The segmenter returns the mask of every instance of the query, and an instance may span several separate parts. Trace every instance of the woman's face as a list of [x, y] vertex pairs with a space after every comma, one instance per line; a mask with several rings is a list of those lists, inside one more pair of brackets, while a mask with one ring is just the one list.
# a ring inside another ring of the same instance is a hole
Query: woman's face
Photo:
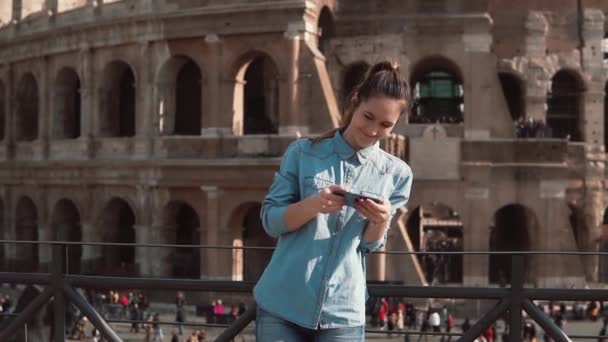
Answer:
[[362, 149], [373, 145], [379, 140], [388, 136], [392, 131], [398, 120], [405, 105], [405, 101], [401, 100], [384, 97], [372, 97], [361, 103], [354, 109], [352, 120], [343, 133], [345, 140], [355, 149]]

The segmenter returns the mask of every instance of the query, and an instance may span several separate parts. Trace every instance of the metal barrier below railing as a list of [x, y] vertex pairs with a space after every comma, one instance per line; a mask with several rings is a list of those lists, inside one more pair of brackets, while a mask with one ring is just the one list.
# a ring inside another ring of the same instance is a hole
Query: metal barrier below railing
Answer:
[[[44, 290], [37, 296], [7, 324], [0, 328], [0, 341], [5, 341], [25, 325], [28, 320], [45, 304], [52, 300], [54, 321], [52, 331], [54, 341], [65, 341], [65, 321], [66, 305], [68, 301], [72, 302], [90, 321], [106, 340], [114, 342], [123, 341], [107, 323], [112, 322], [132, 323], [144, 321], [118, 320], [106, 320], [95, 309], [76, 289], [89, 287], [110, 289], [121, 288], [132, 288], [158, 290], [204, 291], [233, 292], [250, 293], [254, 286], [254, 282], [177, 279], [109, 277], [67, 274], [65, 270], [67, 245], [86, 244], [71, 242], [49, 242], [0, 240], [0, 244], [5, 243], [30, 243], [51, 245], [52, 255], [49, 273], [0, 272], [0, 283], [45, 285]], [[538, 254], [577, 255], [603, 255], [608, 253], [542, 252], [432, 252], [432, 254], [475, 254], [479, 255], [496, 254], [511, 254], [511, 276], [510, 287], [493, 288], [489, 287], [468, 287], [386, 285], [368, 284], [369, 296], [380, 297], [436, 298], [497, 300], [497, 304], [472, 325], [469, 329], [461, 334], [451, 333], [402, 332], [392, 331], [391, 334], [432, 335], [458, 337], [458, 341], [473, 341], [508, 311], [509, 342], [520, 342], [522, 334], [522, 310], [543, 329], [550, 338], [558, 342], [572, 341], [546, 313], [540, 310], [532, 300], [600, 301], [608, 299], [608, 290], [594, 289], [524, 288], [525, 255]], [[212, 325], [225, 329], [215, 341], [231, 341], [255, 319], [256, 306], [252, 305], [230, 325]], [[222, 248], [232, 248], [220, 246], [199, 246], [124, 244], [109, 244], [99, 243], [99, 245], [115, 245], [147, 247]], [[368, 330], [369, 333], [388, 333], [383, 330]], [[582, 338], [597, 338], [603, 336], [576, 336]], [[419, 253], [402, 252], [402, 254], [423, 254]], [[166, 324], [177, 324], [172, 322], [156, 322]]]

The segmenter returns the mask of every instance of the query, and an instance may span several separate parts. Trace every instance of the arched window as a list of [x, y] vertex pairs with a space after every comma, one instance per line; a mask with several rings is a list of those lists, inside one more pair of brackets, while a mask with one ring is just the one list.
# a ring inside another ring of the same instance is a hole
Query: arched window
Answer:
[[572, 72], [564, 70], [560, 70], [553, 76], [550, 90], [547, 95], [547, 125], [551, 133], [552, 137], [557, 138], [569, 139], [573, 141], [582, 141], [582, 135], [579, 126], [580, 113], [582, 113], [582, 95], [584, 91], [584, 85], [578, 76]]
[[[79, 212], [76, 206], [71, 200], [65, 199], [61, 199], [56, 204], [52, 214], [51, 222], [51, 226], [54, 236], [53, 240], [62, 241], [82, 242], [81, 220]], [[67, 271], [72, 274], [81, 272], [82, 245], [69, 245], [67, 249]]]
[[328, 49], [329, 41], [333, 36], [335, 31], [334, 21], [332, 14], [328, 7], [324, 7], [321, 11], [319, 16], [318, 23], [318, 49], [325, 55]]
[[[415, 251], [438, 252], [454, 252], [463, 250], [463, 225], [459, 213], [443, 203], [435, 202], [420, 206], [412, 211], [407, 221], [407, 231]], [[463, 279], [463, 262], [462, 255], [430, 254], [419, 254], [418, 258], [427, 283], [460, 283]]]
[[16, 141], [32, 141], [38, 138], [39, 99], [39, 92], [37, 82], [32, 73], [26, 73], [21, 79], [17, 91], [17, 114], [15, 119], [16, 121]]
[[4, 140], [5, 136], [6, 122], [6, 114], [5, 110], [6, 106], [6, 89], [3, 82], [1, 80], [0, 83], [0, 141]]
[[[165, 226], [175, 229], [175, 239], [172, 241], [168, 241], [168, 243], [179, 245], [200, 245], [200, 220], [198, 214], [190, 205], [185, 202], [179, 201], [172, 201], [167, 206], [165, 210]], [[173, 257], [171, 262], [172, 268], [172, 276], [178, 278], [193, 278], [198, 279], [201, 275], [201, 257], [200, 248], [196, 247], [176, 247], [173, 253]]]
[[191, 58], [184, 56], [174, 56], [167, 61], [163, 66], [160, 72], [157, 82], [157, 88], [159, 96], [158, 108], [159, 130], [162, 135], [200, 135], [202, 126], [201, 123], [202, 101], [202, 74], [198, 65]]
[[502, 90], [508, 109], [513, 121], [515, 121], [525, 117], [525, 111], [524, 92], [521, 80], [516, 76], [509, 73], [502, 72], [498, 74]]
[[343, 110], [347, 109], [355, 88], [363, 79], [370, 66], [367, 62], [363, 61], [360, 61], [349, 64], [346, 68], [343, 75], [342, 80], [342, 88]]
[[270, 57], [262, 54], [256, 54], [253, 58], [246, 60], [237, 73], [234, 96], [235, 121], [234, 126], [235, 130], [235, 134], [274, 134], [278, 133], [279, 120], [279, 97], [278, 70], [276, 65]]
[[446, 59], [441, 57], [433, 57], [420, 62], [413, 70], [411, 82], [414, 88], [415, 101], [409, 121], [411, 123], [459, 123], [463, 122], [464, 117], [463, 113], [464, 109], [464, 93], [462, 81], [457, 68], [453, 63]]
[[100, 98], [101, 104], [100, 135], [104, 137], [131, 137], [135, 135], [136, 109], [136, 83], [134, 73], [129, 65], [121, 61], [116, 61], [109, 64], [105, 69], [102, 84], [102, 93]]
[[54, 115], [55, 119], [52, 123], [53, 127], [53, 138], [62, 139], [71, 139], [78, 138], [81, 134], [81, 106], [80, 81], [76, 72], [70, 68], [64, 68], [59, 72], [54, 89]]
[[[131, 207], [125, 200], [118, 198], [113, 198], [105, 207], [100, 217], [100, 223], [101, 231], [105, 234], [101, 238], [104, 242], [123, 243], [128, 243], [132, 244], [136, 242], [136, 233], [134, 227], [136, 220], [135, 214]], [[96, 270], [96, 273], [116, 275], [130, 275], [135, 274], [135, 248], [132, 246], [103, 246], [103, 271]]]

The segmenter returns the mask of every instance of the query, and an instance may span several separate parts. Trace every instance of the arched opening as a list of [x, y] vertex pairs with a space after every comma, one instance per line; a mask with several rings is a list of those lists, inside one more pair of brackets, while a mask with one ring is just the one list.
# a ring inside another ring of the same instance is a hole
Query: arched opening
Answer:
[[264, 271], [272, 256], [273, 251], [264, 249], [247, 249], [247, 247], [274, 247], [277, 241], [268, 235], [263, 228], [260, 218], [261, 203], [249, 203], [240, 206], [232, 216], [229, 226], [233, 229], [233, 247], [246, 247], [243, 249], [238, 248], [233, 250], [233, 280], [257, 281]]
[[318, 35], [318, 48], [324, 55], [328, 51], [330, 38], [331, 39], [335, 32], [335, 27], [334, 23], [333, 16], [329, 8], [325, 6], [321, 11], [319, 16], [317, 33]]
[[[81, 221], [79, 212], [73, 201], [66, 199], [61, 199], [56, 204], [52, 213], [51, 228], [54, 236], [54, 240], [59, 241], [81, 242], [82, 240]], [[80, 273], [81, 268], [82, 246], [80, 245], [68, 245], [67, 252], [67, 269], [69, 273]]]
[[582, 141], [582, 135], [579, 126], [580, 113], [583, 112], [582, 107], [583, 103], [582, 99], [582, 95], [584, 91], [584, 84], [578, 75], [570, 71], [564, 70], [560, 70], [552, 78], [550, 90], [547, 95], [547, 125], [551, 132], [552, 137], [556, 138], [567, 139], [574, 141]]
[[350, 101], [352, 97], [354, 90], [357, 85], [362, 82], [364, 78], [366, 73], [370, 67], [368, 63], [364, 61], [359, 61], [352, 63], [345, 68], [342, 79], [342, 108], [345, 112], [349, 107]]
[[[463, 225], [459, 214], [448, 206], [441, 203], [434, 202], [427, 205], [420, 206], [413, 210], [407, 222], [407, 231], [415, 251], [432, 252], [450, 252], [463, 250]], [[462, 255], [438, 254], [419, 254], [418, 259], [422, 267], [427, 283], [461, 283], [463, 278]]]
[[16, 135], [15, 137], [17, 141], [32, 141], [38, 138], [39, 97], [39, 92], [37, 82], [32, 73], [27, 73], [20, 80], [17, 91], [17, 107], [15, 121], [16, 119]]
[[[36, 206], [32, 200], [28, 197], [22, 197], [17, 203], [15, 214], [15, 219], [16, 239], [26, 241], [38, 241], [38, 218]], [[39, 250], [38, 245], [34, 244], [18, 243], [20, 244], [16, 244], [16, 259], [19, 267], [19, 271], [34, 272], [38, 270]]]
[[133, 137], [135, 134], [136, 110], [136, 83], [134, 74], [130, 66], [124, 62], [120, 61], [114, 61], [106, 66], [103, 77], [102, 86], [102, 93], [100, 97], [101, 105], [100, 135], [103, 137]]
[[[517, 204], [511, 204], [501, 208], [494, 214], [493, 224], [490, 228], [490, 251], [497, 251], [501, 252], [510, 251], [527, 251], [531, 249], [531, 232], [537, 229], [538, 222], [533, 212], [524, 206]], [[490, 255], [489, 262], [489, 282], [504, 285], [511, 281], [511, 255]], [[530, 269], [532, 258], [531, 256], [525, 256], [526, 281], [530, 281], [531, 273]]]
[[[136, 236], [134, 226], [136, 219], [134, 212], [128, 203], [122, 199], [118, 198], [113, 198], [105, 207], [101, 215], [101, 224], [104, 242], [121, 243], [136, 243]], [[135, 259], [135, 247], [131, 246], [103, 246], [103, 258], [104, 274], [110, 274], [115, 275], [119, 274], [126, 275], [134, 275], [136, 270]]]
[[524, 92], [521, 79], [510, 73], [502, 72], [498, 74], [504, 96], [508, 109], [513, 121], [517, 121], [525, 117], [525, 111]]
[[604, 136], [605, 152], [607, 152], [608, 154], [608, 82], [606, 82], [605, 87], [604, 109]]
[[56, 80], [54, 90], [54, 114], [55, 120], [53, 120], [53, 138], [60, 139], [71, 139], [78, 138], [81, 134], [81, 109], [80, 80], [76, 72], [70, 68], [63, 68], [59, 73]]
[[188, 61], [180, 70], [177, 76], [176, 97], [176, 109], [175, 134], [180, 135], [200, 135], [201, 129], [201, 85], [202, 79], [200, 71], [197, 65], [192, 61]]
[[608, 63], [608, 34], [607, 32], [604, 36], [604, 38], [602, 41], [602, 45], [603, 59], [604, 63]]
[[193, 60], [188, 57], [182, 56], [174, 56], [162, 67], [157, 84], [159, 96], [158, 110], [159, 120], [159, 130], [161, 134], [166, 135], [170, 134], [179, 135], [200, 135], [202, 126], [201, 122], [202, 100], [202, 75], [199, 67]]
[[421, 61], [413, 70], [411, 80], [414, 90], [415, 101], [409, 121], [411, 123], [461, 123], [464, 119], [464, 91], [461, 73], [456, 65], [447, 59], [442, 57], [434, 57]]
[[13, 7], [12, 5], [13, 1], [0, 1], [0, 27], [10, 24], [12, 17], [13, 11]]
[[237, 75], [235, 87], [234, 107], [235, 111], [235, 122], [234, 124], [235, 134], [274, 134], [278, 133], [279, 120], [279, 103], [278, 70], [273, 60], [269, 57], [263, 54], [258, 54], [242, 65]]
[[[604, 212], [602, 224], [602, 228], [599, 246], [599, 252], [604, 253], [608, 253], [608, 208], [606, 208]], [[600, 255], [599, 260], [598, 281], [603, 282], [608, 282], [608, 255]]]
[[[165, 227], [175, 227], [175, 245], [200, 245], [200, 222], [199, 217], [195, 210], [185, 202], [178, 201], [174, 201], [169, 203], [165, 211]], [[201, 266], [200, 268], [201, 259], [200, 248], [194, 247], [179, 247], [174, 250], [172, 263], [173, 267], [172, 276], [178, 278], [192, 278], [199, 279], [201, 275]]]
[[0, 83], [0, 141], [3, 141], [5, 139], [6, 119], [6, 110], [5, 112], [6, 104], [6, 89], [3, 82], [1, 80]]

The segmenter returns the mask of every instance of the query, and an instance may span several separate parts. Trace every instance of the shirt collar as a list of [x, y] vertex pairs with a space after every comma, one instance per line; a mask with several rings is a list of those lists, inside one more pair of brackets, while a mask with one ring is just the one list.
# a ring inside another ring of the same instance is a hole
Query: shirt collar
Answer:
[[343, 137], [341, 130], [337, 130], [333, 138], [335, 152], [339, 155], [341, 159], [345, 160], [350, 158], [354, 154], [356, 154], [358, 159], [361, 164], [363, 164], [376, 152], [379, 147], [379, 141], [370, 146], [362, 149], [356, 150], [351, 147], [346, 141]]

